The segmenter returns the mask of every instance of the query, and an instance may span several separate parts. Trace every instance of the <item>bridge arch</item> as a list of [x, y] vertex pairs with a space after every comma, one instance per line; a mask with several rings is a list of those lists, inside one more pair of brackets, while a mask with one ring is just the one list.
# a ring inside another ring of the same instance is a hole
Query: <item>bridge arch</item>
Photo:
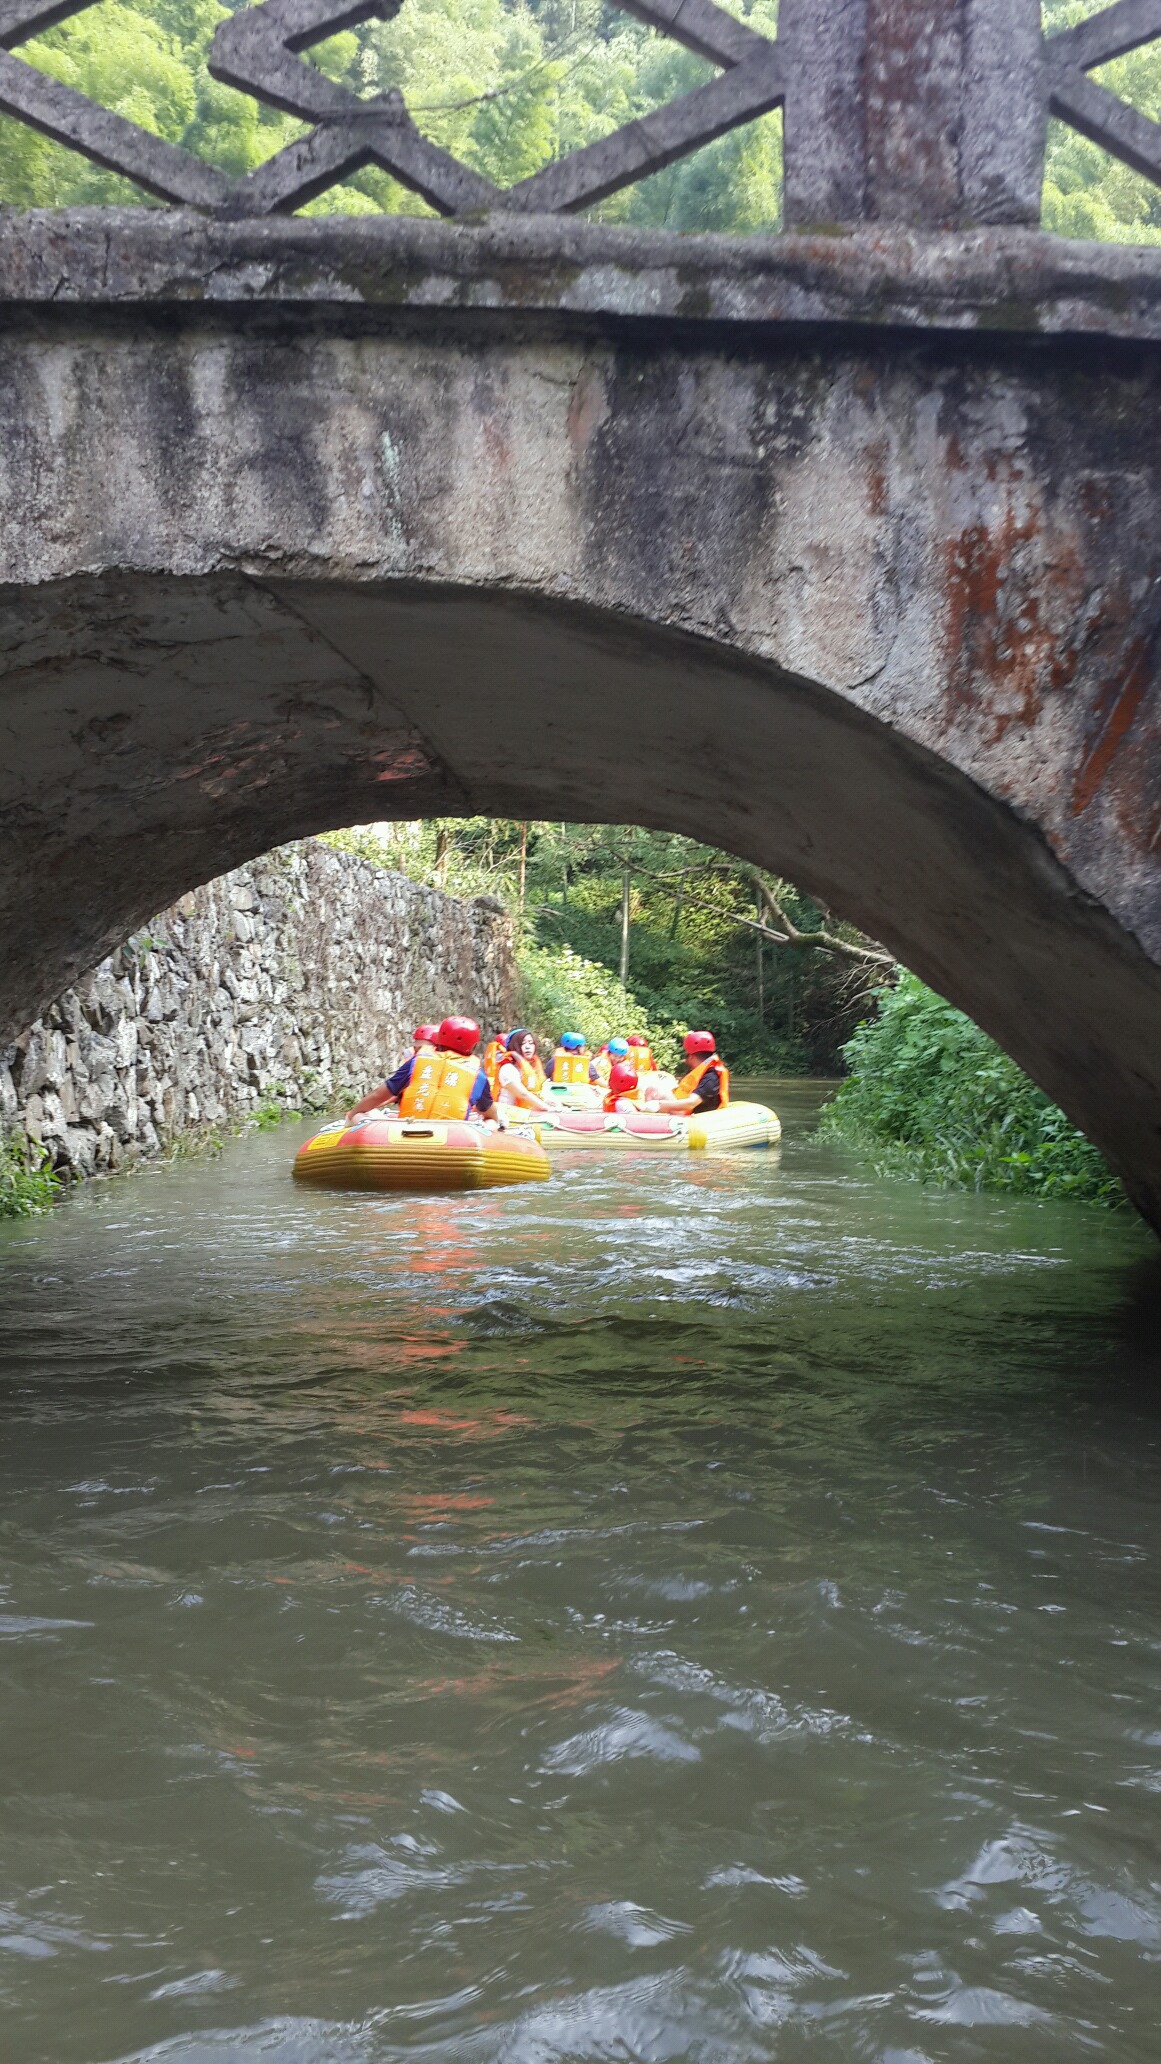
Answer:
[[[43, 222], [1, 227], [0, 276], [25, 282], [3, 313], [0, 666], [0, 1017], [10, 1033], [137, 923], [189, 887], [289, 837], [370, 818], [462, 813], [640, 823], [690, 834], [785, 874], [861, 924], [989, 1030], [1105, 1150], [1154, 1224], [1161, 1224], [1161, 957], [1154, 661], [1161, 420], [1152, 350], [881, 329], [859, 322], [757, 321], [758, 287], [712, 240], [651, 239], [645, 269], [613, 232], [579, 229], [565, 254], [534, 224], [504, 234], [414, 223], [217, 225], [122, 217], [111, 249], [107, 215], [73, 225], [66, 254]], [[784, 239], [777, 265], [824, 263]], [[375, 264], [397, 299], [369, 292]]]

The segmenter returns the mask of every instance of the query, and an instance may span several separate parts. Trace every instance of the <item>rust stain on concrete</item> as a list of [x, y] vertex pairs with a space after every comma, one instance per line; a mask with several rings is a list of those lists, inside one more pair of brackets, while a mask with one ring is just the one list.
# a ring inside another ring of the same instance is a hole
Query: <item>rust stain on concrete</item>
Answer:
[[1046, 693], [1063, 691], [1074, 677], [1079, 659], [1075, 641], [1061, 637], [1061, 625], [1072, 623], [1083, 594], [1083, 570], [1074, 545], [1063, 539], [1049, 558], [1037, 554], [1037, 586], [1021, 575], [1019, 552], [1037, 538], [1035, 519], [1018, 519], [1010, 510], [996, 529], [982, 522], [967, 526], [946, 548], [948, 706], [952, 720], [969, 711], [991, 716], [988, 744], [999, 744], [1013, 723], [1029, 729], [1040, 715]]
[[1106, 780], [1121, 744], [1136, 720], [1152, 676], [1155, 651], [1159, 633], [1156, 628], [1149, 636], [1138, 636], [1129, 647], [1124, 670], [1119, 677], [1106, 681], [1094, 700], [1095, 731], [1078, 768], [1073, 787], [1072, 810], [1074, 817], [1087, 809]]
[[590, 361], [582, 369], [572, 389], [567, 416], [568, 437], [573, 450], [578, 456], [583, 456], [594, 435], [609, 418], [610, 408], [602, 370]]

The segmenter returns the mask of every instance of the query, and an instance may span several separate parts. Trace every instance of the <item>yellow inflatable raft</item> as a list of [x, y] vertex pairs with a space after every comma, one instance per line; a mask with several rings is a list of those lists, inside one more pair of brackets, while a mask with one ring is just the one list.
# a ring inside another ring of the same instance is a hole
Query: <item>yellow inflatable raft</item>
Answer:
[[[603, 1104], [605, 1089], [593, 1084], [565, 1084], [547, 1083], [543, 1093], [549, 1101], [552, 1110], [600, 1110]], [[650, 1071], [638, 1079], [641, 1087], [655, 1090], [662, 1095], [671, 1095], [676, 1088], [677, 1078], [671, 1074]]]
[[781, 1122], [769, 1107], [738, 1101], [719, 1111], [687, 1117], [655, 1113], [607, 1114], [602, 1111], [554, 1110], [546, 1115], [527, 1114], [530, 1125], [545, 1148], [609, 1151], [630, 1150], [656, 1152], [723, 1150], [773, 1146], [781, 1139]]
[[551, 1084], [546, 1084], [543, 1093], [553, 1110], [590, 1110], [599, 1109], [603, 1101], [603, 1091], [594, 1085], [582, 1084]]
[[772, 1147], [780, 1143], [782, 1127], [778, 1116], [771, 1108], [753, 1102], [737, 1101], [720, 1110], [702, 1115], [693, 1114], [686, 1121], [690, 1148], [696, 1150], [717, 1150]]
[[297, 1180], [328, 1187], [367, 1190], [455, 1191], [480, 1189], [546, 1179], [550, 1172], [548, 1159], [537, 1139], [527, 1134], [501, 1133], [463, 1122], [385, 1119], [373, 1115], [349, 1124], [344, 1120], [329, 1125], [305, 1143], [296, 1156], [292, 1173]]

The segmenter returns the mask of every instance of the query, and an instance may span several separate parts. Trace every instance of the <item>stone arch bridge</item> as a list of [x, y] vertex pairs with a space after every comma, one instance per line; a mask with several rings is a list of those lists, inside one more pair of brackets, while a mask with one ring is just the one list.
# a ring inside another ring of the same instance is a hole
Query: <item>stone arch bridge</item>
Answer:
[[[197, 882], [291, 836], [374, 817], [469, 813], [637, 822], [690, 833], [786, 874], [862, 925], [989, 1030], [1105, 1150], [1152, 1224], [1161, 1227], [1161, 253], [1057, 243], [1028, 223], [1027, 134], [992, 121], [1017, 157], [966, 149], [961, 102], [931, 116], [915, 157], [875, 158], [868, 117], [854, 172], [832, 153], [823, 199], [793, 157], [792, 99], [786, 99], [789, 234], [759, 241], [638, 233], [498, 206], [450, 220], [297, 218], [204, 195], [179, 208], [0, 216], [0, 1036], [11, 1035], [133, 926]], [[319, 129], [334, 169], [344, 115]], [[1054, 107], [1074, 89], [1058, 59]], [[808, 226], [824, 202], [845, 226]]]

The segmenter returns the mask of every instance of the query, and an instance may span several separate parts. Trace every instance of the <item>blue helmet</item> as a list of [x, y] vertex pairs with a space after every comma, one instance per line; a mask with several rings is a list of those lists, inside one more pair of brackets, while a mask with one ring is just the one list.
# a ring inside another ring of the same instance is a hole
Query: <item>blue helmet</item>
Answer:
[[628, 1054], [629, 1050], [627, 1041], [623, 1038], [615, 1037], [608, 1041], [606, 1050], [610, 1055], [622, 1057]]
[[574, 1031], [567, 1031], [561, 1034], [559, 1044], [563, 1050], [572, 1052], [581, 1050], [585, 1043], [584, 1035]]

